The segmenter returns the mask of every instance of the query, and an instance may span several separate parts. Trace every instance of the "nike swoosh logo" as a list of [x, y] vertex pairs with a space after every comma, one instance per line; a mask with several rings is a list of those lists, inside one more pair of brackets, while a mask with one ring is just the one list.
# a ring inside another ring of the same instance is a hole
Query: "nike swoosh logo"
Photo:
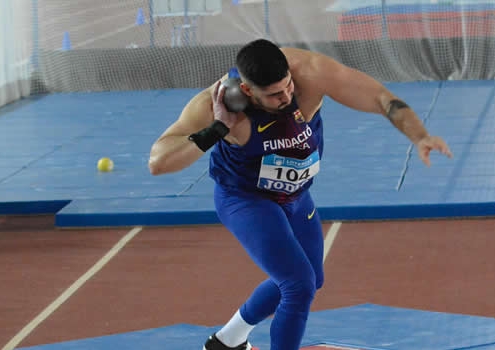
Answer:
[[309, 214], [307, 216], [309, 220], [312, 219], [312, 218], [314, 215], [316, 211], [316, 208], [314, 208], [312, 212]]
[[268, 128], [275, 123], [276, 123], [276, 119], [275, 121], [273, 121], [263, 126], [259, 125], [258, 124], [258, 129], [257, 129], [259, 133], [260, 133], [264, 131]]

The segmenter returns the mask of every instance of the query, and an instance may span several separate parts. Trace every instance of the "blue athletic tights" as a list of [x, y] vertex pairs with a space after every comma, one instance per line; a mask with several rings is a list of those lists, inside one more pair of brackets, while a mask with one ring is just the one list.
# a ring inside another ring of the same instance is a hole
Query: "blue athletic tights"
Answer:
[[232, 232], [251, 258], [270, 277], [257, 287], [249, 298], [240, 309], [241, 316], [248, 324], [255, 325], [274, 313], [270, 329], [271, 345], [270, 350], [298, 350], [305, 330], [307, 318], [316, 292], [323, 284], [323, 234], [320, 220], [309, 192], [305, 192], [295, 201], [285, 204], [278, 204], [270, 200], [253, 195], [232, 190], [228, 190], [215, 185], [215, 203], [218, 216], [227, 229]]

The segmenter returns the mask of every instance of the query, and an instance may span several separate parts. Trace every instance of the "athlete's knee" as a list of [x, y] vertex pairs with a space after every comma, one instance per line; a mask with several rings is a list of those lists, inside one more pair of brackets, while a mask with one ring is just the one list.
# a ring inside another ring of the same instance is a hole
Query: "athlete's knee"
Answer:
[[280, 288], [281, 294], [281, 303], [286, 305], [295, 311], [307, 312], [315, 296], [316, 292], [316, 285], [314, 275], [307, 278], [300, 278], [292, 280], [287, 281], [281, 284]]

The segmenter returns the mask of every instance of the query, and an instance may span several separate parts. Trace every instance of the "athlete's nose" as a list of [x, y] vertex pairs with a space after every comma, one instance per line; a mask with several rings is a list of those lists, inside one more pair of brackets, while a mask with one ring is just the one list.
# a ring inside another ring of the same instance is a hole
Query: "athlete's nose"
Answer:
[[284, 104], [288, 104], [291, 100], [291, 93], [288, 91], [284, 93], [282, 98], [279, 100]]

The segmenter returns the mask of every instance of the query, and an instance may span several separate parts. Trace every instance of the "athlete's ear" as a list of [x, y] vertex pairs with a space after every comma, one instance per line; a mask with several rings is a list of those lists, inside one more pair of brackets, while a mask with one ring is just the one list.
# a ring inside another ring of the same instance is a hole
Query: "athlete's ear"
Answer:
[[240, 85], [241, 90], [248, 96], [253, 96], [253, 92], [251, 87], [246, 83], [245, 82], [241, 82]]

